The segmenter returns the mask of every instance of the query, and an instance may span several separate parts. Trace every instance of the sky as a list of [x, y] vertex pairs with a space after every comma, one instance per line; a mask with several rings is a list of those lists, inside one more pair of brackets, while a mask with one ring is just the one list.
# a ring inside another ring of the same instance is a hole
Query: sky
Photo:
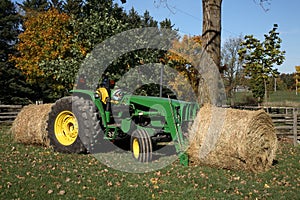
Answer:
[[[232, 38], [247, 35], [254, 35], [257, 39], [264, 40], [264, 34], [266, 34], [273, 28], [273, 24], [278, 24], [278, 28], [279, 36], [282, 40], [282, 47], [281, 50], [286, 50], [286, 61], [280, 66], [276, 66], [281, 73], [291, 73], [295, 72], [295, 66], [300, 65], [300, 11], [299, 13], [300, 4], [300, 0], [272, 0], [270, 4], [265, 4], [263, 9], [257, 2], [259, 0], [223, 0], [222, 5], [222, 43], [231, 37]], [[115, 2], [121, 5], [127, 11], [134, 7], [137, 12], [142, 15], [147, 10], [149, 11], [151, 16], [157, 21], [161, 21], [168, 17], [182, 35], [201, 35], [202, 31], [202, 1], [198, 0], [127, 0], [127, 3], [121, 4], [121, 0], [115, 0]]]

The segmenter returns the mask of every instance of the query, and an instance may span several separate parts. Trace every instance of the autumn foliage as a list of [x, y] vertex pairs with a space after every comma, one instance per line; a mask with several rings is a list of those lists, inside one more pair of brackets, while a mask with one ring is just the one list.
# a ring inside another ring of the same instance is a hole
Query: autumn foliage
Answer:
[[296, 79], [296, 84], [297, 92], [300, 92], [300, 66], [295, 66], [296, 72], [295, 81]]
[[[176, 91], [178, 96], [180, 97], [182, 92], [187, 90], [189, 86], [193, 89], [194, 93], [198, 95], [198, 89], [200, 76], [197, 70], [193, 64], [194, 57], [201, 53], [201, 36], [195, 36], [189, 37], [191, 36], [184, 35], [181, 40], [174, 40], [172, 47], [167, 54], [168, 64], [174, 68], [180, 73], [175, 77], [173, 82], [168, 83], [171, 85], [172, 89]], [[183, 79], [186, 79], [190, 84], [188, 87]], [[188, 100], [190, 99], [185, 99]]]
[[[23, 26], [25, 31], [19, 35], [19, 42], [16, 48], [21, 53], [17, 56], [14, 56], [10, 59], [16, 62], [16, 67], [22, 71], [27, 77], [28, 81], [34, 82], [40, 77], [44, 76], [44, 72], [38, 65], [43, 61], [47, 61], [54, 60], [58, 58], [63, 59], [69, 55], [73, 47], [80, 49], [80, 47], [73, 43], [72, 39], [74, 35], [69, 28], [70, 18], [66, 13], [60, 13], [57, 9], [52, 8], [47, 11], [41, 12], [30, 11], [32, 12], [26, 12], [25, 21]], [[83, 54], [85, 53], [83, 49], [81, 50]]]

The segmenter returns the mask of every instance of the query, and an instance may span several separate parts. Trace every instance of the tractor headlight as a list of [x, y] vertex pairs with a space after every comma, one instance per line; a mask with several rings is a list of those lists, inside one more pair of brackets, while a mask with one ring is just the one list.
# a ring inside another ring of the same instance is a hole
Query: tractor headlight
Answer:
[[100, 98], [100, 95], [97, 93], [95, 93], [94, 96], [96, 99]]

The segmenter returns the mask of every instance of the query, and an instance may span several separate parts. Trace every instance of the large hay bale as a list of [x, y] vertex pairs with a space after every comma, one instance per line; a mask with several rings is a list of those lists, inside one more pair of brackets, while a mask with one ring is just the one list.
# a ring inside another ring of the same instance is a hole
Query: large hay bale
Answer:
[[237, 110], [235, 109], [214, 107], [210, 105], [205, 105], [200, 110], [191, 129], [190, 145], [188, 152], [191, 162], [195, 164], [200, 164], [218, 167], [228, 169], [246, 170], [247, 171], [260, 172], [268, 170], [272, 164], [275, 157], [275, 153], [277, 148], [277, 139], [271, 118], [263, 110], [255, 111]]
[[40, 105], [29, 105], [24, 107], [17, 116], [12, 125], [12, 126], [11, 130], [13, 135], [16, 142], [27, 144], [37, 144], [45, 146], [49, 146], [48, 134], [46, 129], [47, 127], [48, 113], [50, 112], [52, 104], [42, 104]]

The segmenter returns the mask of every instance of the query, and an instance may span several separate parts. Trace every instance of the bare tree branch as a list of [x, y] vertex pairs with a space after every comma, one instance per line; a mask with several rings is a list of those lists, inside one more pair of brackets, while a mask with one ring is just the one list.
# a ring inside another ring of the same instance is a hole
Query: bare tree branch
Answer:
[[158, 8], [162, 6], [165, 8], [167, 8], [172, 14], [176, 14], [176, 13], [175, 9], [176, 10], [175, 6], [170, 6], [170, 3], [169, 5], [168, 0], [154, 0], [154, 5], [157, 9]]
[[271, 2], [273, 0], [253, 0], [254, 3], [259, 5], [265, 12], [268, 12], [270, 10], [269, 6], [270, 8]]

